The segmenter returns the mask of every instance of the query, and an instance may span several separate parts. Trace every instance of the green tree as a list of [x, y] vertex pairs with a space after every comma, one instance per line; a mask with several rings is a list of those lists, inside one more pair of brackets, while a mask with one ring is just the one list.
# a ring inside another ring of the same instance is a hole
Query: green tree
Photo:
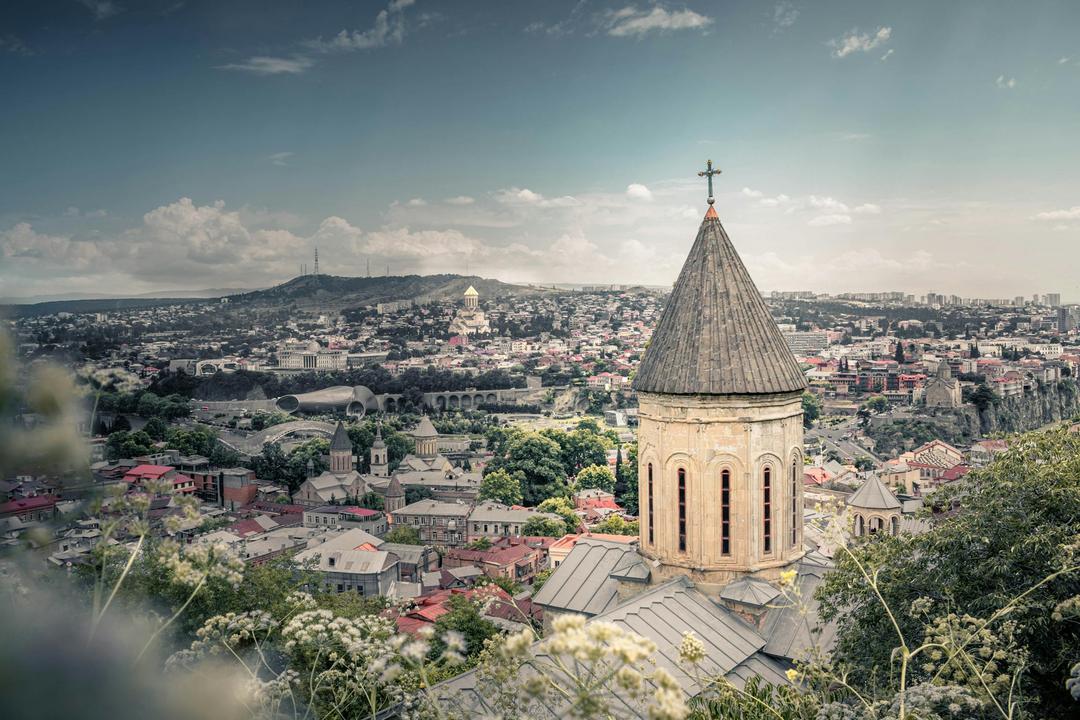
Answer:
[[820, 417], [821, 411], [821, 404], [817, 397], [812, 393], [808, 392], [804, 392], [802, 396], [803, 421], [804, 427], [808, 429], [812, 427], [814, 422]]
[[606, 465], [592, 465], [581, 469], [577, 474], [575, 481], [576, 489], [598, 489], [610, 492], [614, 491], [616, 482], [615, 477], [611, 470]]
[[540, 517], [530, 517], [522, 527], [522, 534], [531, 537], [561, 537], [567, 533], [566, 524], [562, 521], [557, 519], [540, 516]]
[[616, 500], [630, 515], [637, 515], [639, 511], [638, 504], [639, 500], [637, 443], [628, 444], [627, 460], [624, 474], [626, 486], [625, 492], [616, 495]]
[[153, 440], [158, 441], [165, 440], [168, 429], [168, 423], [160, 417], [152, 417], [146, 424], [143, 429]]
[[446, 606], [449, 610], [435, 621], [435, 636], [437, 640], [432, 643], [432, 657], [438, 657], [445, 648], [440, 639], [448, 631], [453, 631], [461, 634], [464, 639], [467, 657], [475, 657], [483, 650], [486, 641], [498, 634], [498, 628], [481, 614], [481, 605], [463, 595], [453, 595], [447, 601]]
[[[898, 642], [894, 621], [911, 648], [920, 643], [925, 627], [959, 611], [987, 622], [1018, 598], [1022, 601], [986, 627], [993, 636], [1011, 632], [1020, 652], [1031, 658], [1029, 674], [1017, 687], [1036, 705], [1032, 717], [1049, 718], [1074, 717], [1076, 707], [1063, 685], [1070, 666], [1080, 657], [1080, 574], [1076, 544], [1080, 533], [1080, 436], [1064, 428], [1022, 436], [985, 468], [973, 471], [955, 486], [944, 488], [929, 497], [929, 505], [949, 513], [936, 515], [929, 530], [918, 535], [882, 535], [853, 547], [853, 557], [838, 554], [837, 570], [827, 575], [819, 593], [823, 619], [839, 621], [835, 658], [851, 671], [853, 680], [867, 687], [895, 669], [891, 655]], [[865, 581], [863, 570], [877, 578], [876, 590]], [[926, 676], [917, 662], [912, 685]], [[890, 619], [877, 596], [877, 592], [893, 614]]]
[[986, 410], [990, 405], [999, 403], [1001, 399], [987, 384], [983, 383], [978, 385], [968, 397], [969, 402], [973, 403], [981, 412]]
[[513, 475], [522, 472], [522, 491], [524, 504], [535, 505], [548, 498], [566, 493], [566, 472], [561, 459], [561, 449], [557, 443], [549, 438], [535, 432], [519, 435], [507, 444], [505, 458], [498, 459], [488, 467], [493, 471], [501, 468]]
[[150, 436], [144, 431], [129, 432], [125, 431], [111, 433], [106, 442], [106, 452], [110, 459], [130, 458], [148, 454], [154, 450], [153, 442]]
[[568, 498], [560, 496], [547, 499], [537, 506], [537, 511], [556, 514], [562, 518], [565, 528], [565, 533], [576, 533], [581, 523], [579, 516], [577, 515], [573, 504]]
[[512, 475], [504, 469], [497, 469], [483, 477], [478, 496], [480, 500], [492, 500], [507, 505], [516, 505], [521, 503], [523, 498], [522, 487], [523, 473], [519, 471]]
[[418, 531], [414, 527], [403, 525], [396, 525], [382, 538], [389, 543], [393, 543], [411, 545], [422, 545]]
[[606, 438], [588, 429], [580, 429], [567, 433], [551, 429], [541, 433], [558, 443], [560, 448], [560, 458], [567, 474], [573, 475], [583, 468], [592, 465], [606, 464], [607, 458]]
[[888, 399], [884, 396], [878, 395], [867, 400], [865, 404], [866, 409], [876, 413], [882, 413], [888, 410], [890, 406]]
[[894, 357], [895, 361], [900, 364], [904, 364], [906, 361], [903, 344], [898, 338], [895, 348]]
[[621, 516], [617, 514], [612, 514], [599, 523], [590, 528], [592, 532], [618, 535], [635, 536], [639, 534], [639, 523], [636, 521], [627, 521]]

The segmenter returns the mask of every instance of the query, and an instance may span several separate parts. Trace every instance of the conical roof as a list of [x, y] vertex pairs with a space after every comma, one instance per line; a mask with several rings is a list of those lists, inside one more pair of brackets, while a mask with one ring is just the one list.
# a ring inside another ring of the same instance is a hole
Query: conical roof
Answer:
[[377, 432], [372, 447], [375, 448], [385, 448], [386, 446], [385, 442], [383, 439], [381, 431], [381, 423], [377, 423]]
[[413, 436], [419, 438], [426, 438], [437, 437], [438, 433], [428, 416], [423, 415], [417, 427], [412, 433]]
[[343, 423], [339, 421], [335, 430], [330, 446], [330, 451], [347, 451], [351, 452], [353, 448], [351, 441]]
[[863, 483], [864, 484], [847, 499], [847, 506], [861, 509], [880, 510], [889, 510], [900, 509], [902, 505], [895, 496], [884, 484], [877, 475], [872, 475]]
[[403, 488], [397, 476], [395, 474], [391, 479], [387, 487], [386, 497], [404, 497], [405, 495]]
[[464, 296], [478, 296], [479, 294], [474, 287], [470, 285], [466, 291], [464, 292]]
[[668, 394], [742, 395], [796, 392], [806, 388], [804, 375], [711, 206], [700, 227], [696, 238], [638, 369], [633, 385], [637, 391]]

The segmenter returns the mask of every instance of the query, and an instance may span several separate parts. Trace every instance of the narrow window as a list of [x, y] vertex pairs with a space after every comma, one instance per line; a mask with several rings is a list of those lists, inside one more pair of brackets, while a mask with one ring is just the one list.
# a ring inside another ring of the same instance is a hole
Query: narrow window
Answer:
[[650, 462], [647, 467], [647, 500], [648, 542], [651, 546], [654, 542], [654, 526], [653, 503], [653, 467]]
[[731, 475], [729, 470], [726, 469], [721, 472], [721, 523], [722, 555], [730, 555], [731, 551], [731, 538], [730, 525]]
[[772, 505], [771, 468], [765, 467], [763, 475], [763, 549], [766, 554], [772, 552]]
[[679, 518], [678, 522], [679, 548], [679, 552], [685, 552], [687, 547], [686, 534], [686, 472], [681, 467], [678, 471], [678, 508]]
[[791, 544], [794, 548], [797, 543], [798, 513], [797, 500], [798, 493], [797, 460], [793, 460], [791, 470], [790, 504], [791, 508]]

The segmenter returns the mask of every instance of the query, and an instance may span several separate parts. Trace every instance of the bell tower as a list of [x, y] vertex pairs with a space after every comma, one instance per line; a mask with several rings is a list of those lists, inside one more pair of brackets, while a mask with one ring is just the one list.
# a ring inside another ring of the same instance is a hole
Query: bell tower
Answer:
[[638, 468], [639, 472], [640, 552], [655, 563], [652, 578], [661, 582], [680, 574], [689, 576], [702, 590], [717, 590], [736, 578], [751, 575], [770, 581], [803, 556], [802, 469], [803, 434], [801, 397], [805, 387], [804, 375], [721, 224], [711, 197], [712, 165], [707, 168], [710, 185], [709, 208], [632, 383], [639, 396]]
[[389, 475], [388, 452], [386, 444], [383, 439], [381, 432], [381, 422], [377, 427], [377, 433], [370, 452], [370, 474], [379, 477], [386, 477]]

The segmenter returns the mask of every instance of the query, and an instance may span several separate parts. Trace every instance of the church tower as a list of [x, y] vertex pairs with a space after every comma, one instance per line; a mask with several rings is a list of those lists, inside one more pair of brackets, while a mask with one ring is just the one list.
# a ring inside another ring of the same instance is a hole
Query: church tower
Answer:
[[337, 475], [346, 474], [353, 470], [353, 449], [351, 441], [343, 423], [339, 421], [335, 430], [330, 446], [330, 472]]
[[381, 432], [381, 422], [377, 427], [377, 433], [370, 452], [370, 474], [379, 477], [386, 477], [389, 475], [388, 452], [386, 444], [383, 439]]
[[702, 590], [717, 591], [732, 580], [751, 575], [770, 581], [803, 556], [803, 434], [801, 397], [805, 387], [804, 376], [712, 207], [710, 162], [710, 205], [633, 381], [639, 398], [638, 466], [639, 478], [640, 552], [654, 562], [652, 580], [659, 583], [678, 575], [688, 575]]
[[477, 309], [478, 307], [479, 295], [473, 286], [469, 286], [469, 288], [465, 291], [464, 296], [465, 307], [468, 309]]

